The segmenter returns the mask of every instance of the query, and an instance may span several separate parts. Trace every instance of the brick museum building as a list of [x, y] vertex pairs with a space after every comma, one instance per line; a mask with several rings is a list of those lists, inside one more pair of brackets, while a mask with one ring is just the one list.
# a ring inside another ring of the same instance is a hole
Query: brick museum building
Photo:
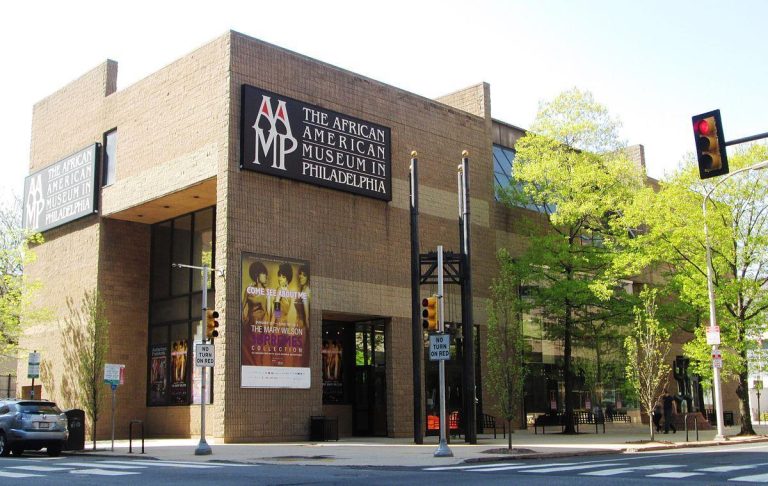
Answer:
[[[206, 399], [207, 434], [223, 441], [307, 440], [312, 416], [337, 417], [339, 435], [412, 437], [414, 423], [410, 235], [409, 170], [412, 150], [418, 152], [420, 245], [423, 253], [441, 246], [458, 252], [457, 166], [465, 149], [470, 159], [472, 286], [478, 414], [495, 412], [483, 376], [486, 371], [485, 326], [489, 286], [497, 271], [495, 253], [501, 246], [518, 253], [524, 246], [519, 221], [538, 216], [527, 208], [508, 208], [495, 199], [495, 186], [509, 183], [516, 141], [525, 131], [492, 118], [490, 87], [484, 83], [431, 100], [235, 32], [229, 32], [130, 86], [117, 91], [118, 63], [107, 61], [34, 105], [29, 170], [24, 192], [25, 226], [44, 235], [25, 273], [40, 286], [34, 295], [34, 305], [51, 311], [48, 319], [28, 325], [20, 348], [41, 353], [40, 393], [67, 408], [80, 408], [72, 389], [77, 340], [71, 328], [85, 292], [99, 291], [110, 324], [107, 363], [125, 364], [124, 383], [117, 388], [117, 436], [127, 436], [129, 420], [143, 420], [149, 435], [188, 437], [200, 433], [200, 398]], [[201, 397], [201, 368], [194, 366], [194, 345], [205, 333], [201, 310], [204, 291], [208, 307], [220, 312], [214, 371], [208, 374], [206, 397]], [[547, 412], [553, 401], [562, 408], [562, 380], [553, 374], [528, 386], [526, 413]], [[560, 348], [540, 333], [530, 337], [533, 363], [543, 370], [557, 367]], [[425, 359], [422, 391], [425, 417], [437, 411], [437, 366]], [[448, 361], [447, 408], [462, 409], [461, 359]], [[445, 318], [458, 339], [462, 330], [459, 289], [447, 285]], [[96, 435], [109, 435], [108, 391]], [[183, 265], [215, 267], [204, 290], [200, 272]], [[20, 359], [18, 388], [29, 384], [26, 359]], [[617, 391], [607, 391], [606, 398], [619, 408], [628, 408]], [[435, 286], [423, 285], [421, 295], [432, 294]], [[642, 164], [642, 147], [632, 152]]]

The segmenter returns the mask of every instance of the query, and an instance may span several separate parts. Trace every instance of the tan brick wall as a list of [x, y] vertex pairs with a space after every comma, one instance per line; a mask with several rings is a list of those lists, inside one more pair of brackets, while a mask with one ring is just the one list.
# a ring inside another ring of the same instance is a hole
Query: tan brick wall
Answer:
[[[472, 192], [477, 211], [472, 217], [479, 227], [488, 228], [490, 218], [488, 197], [492, 195], [491, 179], [483, 165], [490, 161], [490, 139], [483, 119], [234, 33], [232, 40], [232, 83], [230, 165], [226, 175], [228, 202], [226, 221], [228, 225], [227, 268], [238, 269], [241, 251], [308, 260], [312, 269], [312, 390], [257, 390], [239, 388], [239, 353], [228, 353], [224, 379], [226, 416], [224, 438], [233, 441], [255, 436], [263, 440], [307, 437], [310, 416], [322, 411], [319, 347], [322, 311], [393, 317], [387, 326], [388, 427], [390, 435], [405, 436], [412, 434], [412, 369], [411, 365], [408, 186], [408, 168], [412, 149], [419, 152], [422, 198], [422, 248], [432, 248], [439, 243], [458, 250], [458, 232], [456, 220], [456, 167], [465, 149], [477, 163], [470, 169], [477, 192]], [[242, 83], [249, 84], [392, 128], [393, 202], [388, 203], [239, 169], [239, 88]], [[227, 308], [237, 308], [239, 301], [239, 270], [233, 270], [227, 280]], [[224, 342], [239, 343], [238, 314], [227, 320]], [[483, 246], [483, 253], [492, 253], [492, 244]], [[246, 414], [242, 410], [259, 411]]]

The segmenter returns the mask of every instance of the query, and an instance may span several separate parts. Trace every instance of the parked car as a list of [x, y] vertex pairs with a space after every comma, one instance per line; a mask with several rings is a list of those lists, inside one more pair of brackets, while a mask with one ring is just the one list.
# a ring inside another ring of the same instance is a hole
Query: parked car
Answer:
[[0, 401], [0, 456], [6, 456], [12, 453], [17, 456], [23, 455], [24, 450], [39, 450], [45, 447], [49, 456], [59, 456], [68, 436], [67, 416], [52, 401], [36, 400], [6, 399]]

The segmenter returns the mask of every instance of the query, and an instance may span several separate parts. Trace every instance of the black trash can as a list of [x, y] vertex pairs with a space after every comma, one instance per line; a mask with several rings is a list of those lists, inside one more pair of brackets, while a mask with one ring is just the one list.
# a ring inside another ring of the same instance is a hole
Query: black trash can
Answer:
[[85, 447], [85, 414], [83, 410], [77, 409], [71, 409], [64, 412], [67, 418], [69, 434], [68, 439], [64, 445], [63, 450], [83, 450]]
[[315, 416], [311, 416], [310, 431], [310, 441], [323, 441], [334, 440], [338, 441], [338, 417]]

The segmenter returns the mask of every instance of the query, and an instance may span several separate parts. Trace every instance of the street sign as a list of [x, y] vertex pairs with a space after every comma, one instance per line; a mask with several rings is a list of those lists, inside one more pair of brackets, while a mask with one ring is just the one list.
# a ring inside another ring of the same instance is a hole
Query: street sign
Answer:
[[713, 352], [712, 356], [713, 362], [713, 368], [715, 368], [722, 369], [723, 365], [722, 357], [720, 352], [718, 350], [717, 352]]
[[104, 383], [112, 385], [114, 387], [124, 384], [124, 374], [125, 364], [110, 364], [106, 363], [104, 369]]
[[214, 367], [215, 363], [215, 349], [213, 344], [196, 344], [195, 351], [195, 366], [200, 367]]
[[431, 361], [450, 360], [450, 335], [446, 334], [431, 334], [430, 338], [429, 357]]
[[33, 353], [29, 353], [28, 366], [28, 378], [32, 379], [39, 378], [40, 370], [40, 363], [41, 359], [40, 357], [40, 353], [36, 352], [31, 352]]
[[720, 330], [719, 326], [710, 326], [706, 328], [706, 336], [708, 345], [717, 345], [721, 344], [720, 339]]

